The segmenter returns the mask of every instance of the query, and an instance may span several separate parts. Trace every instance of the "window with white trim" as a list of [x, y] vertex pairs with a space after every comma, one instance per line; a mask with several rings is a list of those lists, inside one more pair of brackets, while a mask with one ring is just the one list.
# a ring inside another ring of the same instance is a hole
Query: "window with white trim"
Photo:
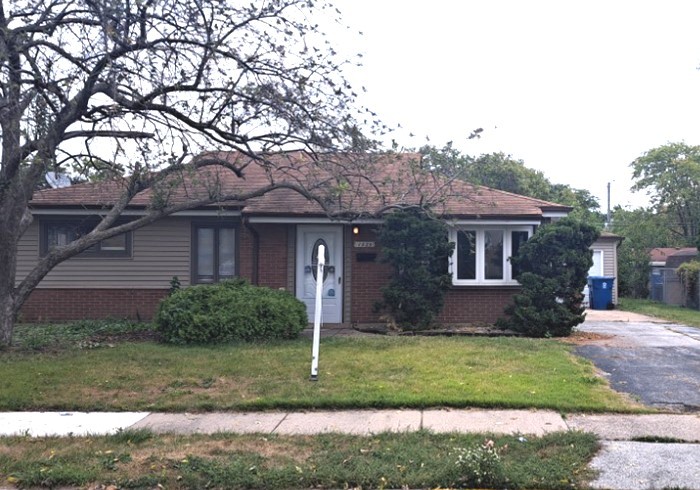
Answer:
[[516, 285], [519, 283], [513, 278], [516, 274], [509, 258], [517, 253], [520, 247], [532, 234], [532, 226], [481, 226], [466, 225], [450, 228], [450, 240], [455, 243], [455, 248], [450, 264], [453, 285]]

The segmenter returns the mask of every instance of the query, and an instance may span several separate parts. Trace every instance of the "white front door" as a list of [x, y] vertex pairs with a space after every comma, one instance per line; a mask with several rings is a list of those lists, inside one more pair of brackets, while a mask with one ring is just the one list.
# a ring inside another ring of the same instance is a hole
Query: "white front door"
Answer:
[[342, 310], [343, 252], [343, 226], [299, 225], [297, 229], [296, 286], [296, 296], [306, 304], [309, 322], [313, 322], [317, 279], [317, 253], [319, 245], [324, 245], [326, 249], [326, 264], [322, 279], [322, 323], [342, 323]]

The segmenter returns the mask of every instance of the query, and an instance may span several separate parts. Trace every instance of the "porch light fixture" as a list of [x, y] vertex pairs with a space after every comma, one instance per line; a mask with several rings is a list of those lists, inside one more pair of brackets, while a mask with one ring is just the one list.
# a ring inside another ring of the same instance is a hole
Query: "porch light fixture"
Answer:
[[360, 230], [359, 226], [353, 226], [352, 231], [353, 235], [359, 235]]

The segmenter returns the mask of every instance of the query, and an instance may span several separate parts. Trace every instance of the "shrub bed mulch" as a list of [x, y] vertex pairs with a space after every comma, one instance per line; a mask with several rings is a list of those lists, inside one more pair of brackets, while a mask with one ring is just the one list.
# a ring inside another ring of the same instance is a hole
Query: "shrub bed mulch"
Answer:
[[353, 326], [354, 330], [365, 333], [370, 333], [382, 335], [411, 336], [472, 336], [495, 337], [517, 337], [522, 335], [520, 333], [510, 330], [504, 330], [488, 324], [463, 324], [447, 325], [430, 329], [411, 331], [397, 331], [390, 328], [383, 324], [360, 324]]

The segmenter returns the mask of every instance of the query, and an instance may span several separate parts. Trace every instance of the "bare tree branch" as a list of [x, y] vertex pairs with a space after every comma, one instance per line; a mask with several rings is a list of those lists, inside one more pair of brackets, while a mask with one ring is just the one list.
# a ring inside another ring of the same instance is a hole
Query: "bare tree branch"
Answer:
[[78, 130], [76, 131], [68, 131], [64, 133], [64, 140], [75, 138], [117, 138], [121, 139], [126, 138], [126, 139], [137, 138], [153, 138], [155, 133], [139, 131], [124, 131], [96, 130], [92, 131], [88, 130]]
[[[297, 193], [336, 216], [353, 212], [338, 206], [338, 202], [366, 200], [348, 181], [378, 193], [381, 189], [362, 170], [320, 158], [321, 153], [372, 149], [374, 143], [362, 135], [357, 122], [372, 114], [356, 107], [354, 91], [341, 72], [346, 60], [339, 59], [320, 31], [319, 22], [330, 11], [324, 1], [274, 0], [263, 2], [222, 2], [215, 0], [128, 1], [124, 0], [14, 0], [11, 4], [0, 0], [0, 171], [0, 311], [17, 313], [29, 294], [55, 265], [111, 236], [140, 227], [182, 210], [222, 202], [239, 203], [278, 189]], [[93, 230], [66, 247], [49, 252], [25, 278], [16, 278], [17, 243], [31, 222], [30, 199], [48, 171], [60, 171], [93, 179], [112, 179], [122, 195], [111, 204]], [[212, 187], [208, 196], [195, 195], [198, 188], [183, 190], [194, 197], [184, 202], [172, 200], [174, 183], [183, 182], [185, 173], [204, 167], [222, 167], [243, 181], [254, 167], [263, 170], [266, 182], [247, 192]], [[155, 197], [144, 216], [120, 225], [119, 217], [145, 189]], [[304, 163], [282, 162], [266, 157], [271, 151], [304, 150], [310, 158]], [[0, 318], [0, 345], [9, 342], [14, 319]], [[217, 151], [234, 151], [246, 158], [234, 161], [217, 156]], [[384, 127], [373, 117], [364, 129], [371, 132]]]

